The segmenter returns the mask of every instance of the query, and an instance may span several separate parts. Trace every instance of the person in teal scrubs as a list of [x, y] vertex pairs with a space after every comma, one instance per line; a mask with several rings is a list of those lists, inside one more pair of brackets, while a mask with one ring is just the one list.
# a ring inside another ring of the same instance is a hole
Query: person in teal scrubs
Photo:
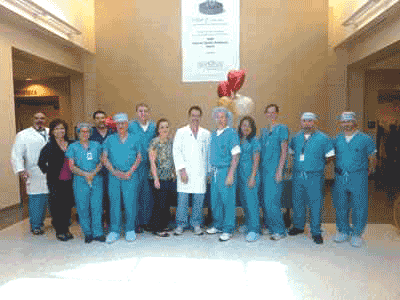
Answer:
[[222, 233], [219, 239], [221, 241], [226, 241], [230, 239], [235, 228], [236, 196], [236, 169], [239, 163], [240, 149], [240, 142], [236, 130], [227, 125], [232, 125], [232, 115], [225, 107], [218, 107], [213, 110], [213, 117], [217, 122], [217, 129], [212, 132], [210, 146], [211, 184], [211, 207], [214, 226], [205, 231], [209, 234]]
[[289, 235], [293, 236], [304, 233], [306, 210], [308, 206], [310, 214], [310, 226], [313, 241], [317, 244], [323, 244], [323, 239], [321, 233], [321, 213], [323, 205], [324, 187], [325, 180], [324, 171], [325, 165], [331, 157], [334, 157], [333, 145], [331, 139], [324, 133], [318, 130], [316, 126], [317, 117], [314, 113], [306, 112], [301, 117], [301, 124], [302, 130], [297, 133], [291, 140], [289, 146], [289, 152], [293, 154], [293, 194], [292, 198], [293, 204], [293, 226], [289, 231]]
[[102, 166], [101, 161], [102, 148], [100, 144], [94, 141], [89, 141], [89, 137], [92, 129], [90, 124], [86, 123], [79, 123], [76, 130], [80, 140], [72, 144], [67, 148], [66, 156], [69, 160], [69, 165], [71, 170], [74, 174], [73, 181], [73, 190], [81, 227], [85, 237], [85, 243], [90, 243], [94, 240], [102, 242], [105, 241], [102, 223], [102, 204], [103, 186], [100, 171]]
[[261, 150], [261, 170], [262, 190], [264, 209], [264, 216], [266, 224], [271, 234], [271, 240], [280, 240], [286, 236], [286, 231], [281, 210], [282, 181], [288, 148], [288, 126], [277, 123], [279, 111], [279, 107], [275, 104], [271, 104], [266, 107], [265, 112], [266, 117], [269, 123], [268, 127], [261, 130], [260, 138]]
[[[368, 216], [368, 175], [374, 172], [376, 161], [376, 146], [371, 137], [366, 134], [359, 131], [357, 127], [356, 116], [354, 112], [343, 112], [340, 117], [340, 124], [343, 132], [336, 136], [334, 143], [336, 156], [334, 204], [336, 211], [336, 221], [337, 233], [333, 241], [340, 243], [347, 241], [351, 238], [350, 242], [353, 247], [362, 247], [362, 235], [366, 227]], [[351, 211], [353, 227], [350, 224], [350, 209]]]
[[240, 120], [238, 131], [239, 131], [240, 145], [241, 151], [238, 169], [237, 193], [245, 213], [246, 227], [248, 233], [246, 237], [246, 241], [253, 242], [259, 239], [260, 235], [260, 214], [258, 197], [259, 171], [258, 173], [261, 147], [257, 137], [255, 136], [257, 131], [254, 119], [250, 116], [246, 116]]
[[[117, 129], [117, 133], [110, 136], [104, 144], [102, 160], [109, 172], [109, 187], [110, 209], [110, 232], [106, 239], [106, 243], [112, 243], [116, 241], [120, 238], [122, 218], [122, 214], [121, 207], [123, 202], [126, 218], [125, 231], [125, 239], [130, 242], [136, 240], [135, 226], [137, 211], [137, 206], [138, 175], [137, 170], [141, 161], [141, 153], [143, 152], [140, 141], [138, 136], [128, 132], [128, 116], [124, 113], [117, 113], [113, 118], [116, 123]], [[122, 203], [121, 200], [121, 193], [122, 195]]]
[[136, 232], [138, 233], [151, 229], [148, 228], [150, 221], [154, 203], [152, 189], [153, 182], [149, 176], [150, 163], [147, 150], [152, 139], [156, 137], [156, 123], [150, 120], [150, 109], [148, 105], [144, 103], [140, 103], [136, 105], [137, 119], [130, 122], [128, 132], [136, 136], [140, 139], [142, 149], [144, 149], [142, 156], [142, 162], [139, 166], [137, 172], [138, 180], [137, 203], [137, 208], [138, 212], [136, 224]]

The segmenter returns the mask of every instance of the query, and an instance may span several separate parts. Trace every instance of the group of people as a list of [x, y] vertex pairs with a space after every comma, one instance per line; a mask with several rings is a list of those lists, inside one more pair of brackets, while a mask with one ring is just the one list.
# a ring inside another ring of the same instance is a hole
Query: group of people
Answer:
[[[302, 129], [290, 140], [288, 126], [278, 123], [279, 107], [272, 103], [265, 108], [265, 114], [270, 126], [261, 130], [258, 136], [255, 120], [249, 116], [242, 117], [237, 130], [233, 128], [232, 114], [224, 106], [213, 109], [212, 116], [216, 123], [216, 129], [211, 132], [199, 125], [204, 111], [197, 105], [188, 109], [188, 125], [178, 129], [172, 138], [169, 120], [162, 118], [155, 123], [150, 120], [149, 105], [142, 103], [136, 106], [137, 119], [130, 122], [125, 112], [113, 115], [116, 133], [106, 126], [104, 111], [98, 111], [93, 114], [95, 127], [88, 123], [79, 123], [76, 129], [79, 139], [72, 143], [67, 137], [68, 124], [59, 119], [51, 121], [48, 129], [44, 126], [46, 116], [40, 112], [34, 115], [33, 126], [18, 133], [12, 151], [12, 160], [15, 171], [26, 184], [29, 197], [30, 227], [34, 235], [44, 234], [43, 223], [48, 202], [57, 239], [63, 241], [74, 238], [69, 230], [72, 208], [75, 203], [86, 244], [95, 241], [114, 243], [124, 232], [126, 241], [135, 241], [137, 233], [147, 230], [161, 237], [169, 237], [170, 210], [171, 200], [177, 192], [177, 202], [175, 235], [180, 235], [191, 226], [195, 235], [203, 234], [203, 210], [206, 191], [209, 183], [212, 224], [205, 232], [209, 234], [219, 234], [220, 242], [231, 239], [236, 226], [236, 200], [238, 196], [244, 210], [246, 238], [248, 242], [256, 241], [261, 237], [260, 208], [263, 208], [264, 222], [274, 241], [304, 233], [307, 207], [310, 215], [310, 228], [313, 241], [322, 245], [321, 220], [324, 195], [324, 169], [327, 162], [335, 159], [336, 169], [335, 186], [333, 195], [336, 212], [337, 231], [334, 242], [350, 241], [353, 247], [361, 247], [368, 214], [368, 176], [374, 169], [376, 147], [373, 140], [358, 129], [355, 112], [343, 112], [339, 118], [342, 132], [332, 139], [317, 128], [318, 117], [312, 112], [303, 113], [300, 119]], [[293, 188], [293, 225], [287, 232], [281, 211], [282, 187], [285, 169], [291, 169]], [[109, 224], [107, 236], [102, 222]], [[192, 204], [191, 216], [189, 210], [190, 197]], [[350, 210], [353, 222], [350, 226]]]

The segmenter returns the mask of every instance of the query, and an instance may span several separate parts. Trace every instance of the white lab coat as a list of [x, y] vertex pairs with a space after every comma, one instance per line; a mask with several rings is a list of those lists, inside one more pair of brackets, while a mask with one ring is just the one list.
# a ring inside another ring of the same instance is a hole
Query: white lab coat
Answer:
[[27, 194], [48, 194], [48, 189], [47, 184], [46, 175], [42, 173], [38, 166], [38, 162], [41, 150], [47, 143], [49, 139], [49, 129], [45, 128], [46, 134], [46, 139], [32, 127], [20, 131], [16, 136], [16, 139], [11, 151], [11, 161], [15, 174], [26, 169], [30, 177], [28, 178], [26, 185]]
[[[185, 193], [206, 193], [206, 180], [209, 164], [209, 160], [210, 132], [206, 129], [200, 127], [196, 139], [189, 125], [188, 126], [178, 129], [176, 133], [173, 145], [173, 152], [174, 162], [177, 174], [177, 191]], [[187, 184], [183, 184], [179, 175], [179, 171], [183, 168], [185, 168], [189, 179]]]

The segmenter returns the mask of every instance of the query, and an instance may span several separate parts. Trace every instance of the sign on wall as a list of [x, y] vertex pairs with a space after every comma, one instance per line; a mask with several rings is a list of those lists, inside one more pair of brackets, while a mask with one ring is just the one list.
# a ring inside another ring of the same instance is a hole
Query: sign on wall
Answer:
[[226, 80], [227, 73], [231, 70], [240, 68], [240, 0], [181, 0], [182, 38], [181, 36], [182, 58], [182, 82], [189, 82], [220, 81]]

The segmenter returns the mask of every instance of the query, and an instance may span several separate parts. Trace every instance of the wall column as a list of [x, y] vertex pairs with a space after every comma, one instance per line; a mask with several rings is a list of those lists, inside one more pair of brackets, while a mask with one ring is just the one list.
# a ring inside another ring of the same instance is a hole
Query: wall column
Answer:
[[11, 44], [3, 40], [0, 35], [0, 61], [1, 65], [0, 72], [0, 104], [2, 108], [0, 111], [0, 128], [3, 128], [0, 132], [0, 178], [1, 182], [0, 187], [0, 209], [20, 203], [19, 188], [19, 181], [17, 176], [13, 172], [10, 162], [11, 149], [14, 142], [16, 133], [14, 101], [13, 80], [12, 53]]

